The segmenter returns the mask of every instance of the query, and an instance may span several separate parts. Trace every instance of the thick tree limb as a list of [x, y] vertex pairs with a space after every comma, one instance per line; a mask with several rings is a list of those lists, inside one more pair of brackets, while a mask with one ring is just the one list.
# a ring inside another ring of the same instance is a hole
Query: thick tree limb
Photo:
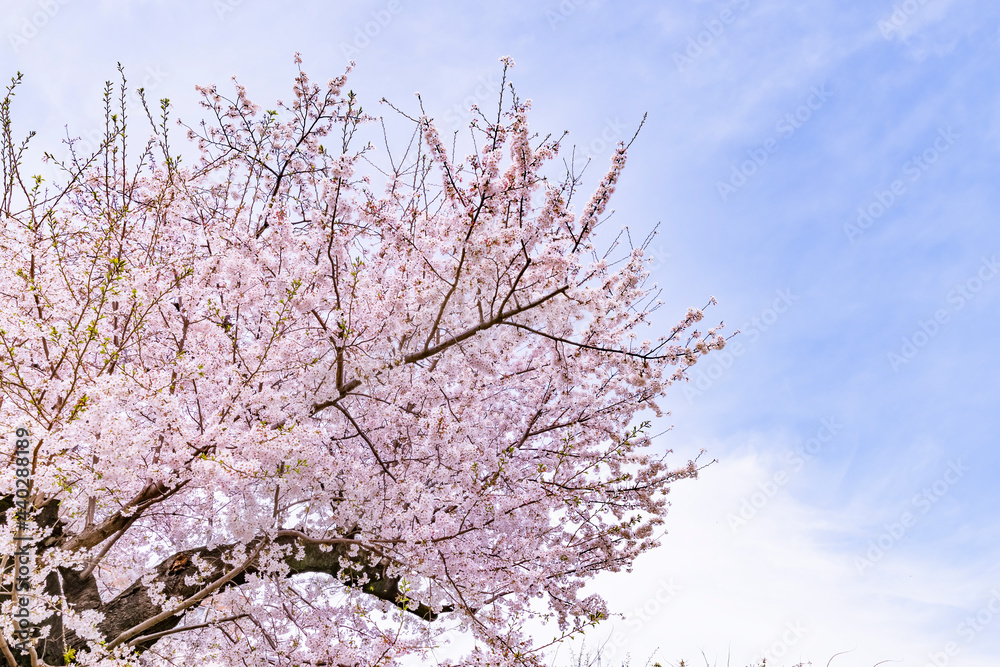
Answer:
[[172, 617], [194, 606], [204, 599], [230, 582], [251, 565], [265, 545], [265, 541], [261, 541], [244, 563], [230, 571], [207, 587], [201, 590], [171, 609], [164, 611], [124, 632], [106, 645], [106, 649], [110, 650], [138, 635], [142, 632], [155, 626], [160, 622]]
[[[155, 569], [156, 576], [149, 586], [163, 585], [162, 593], [171, 597], [180, 597], [185, 601], [170, 610], [163, 610], [151, 600], [148, 588], [138, 579], [110, 602], [94, 606], [93, 596], [83, 595], [91, 590], [72, 580], [76, 573], [63, 572], [67, 599], [74, 608], [95, 608], [106, 616], [98, 626], [102, 634], [109, 639], [108, 649], [126, 642], [144, 652], [182, 621], [184, 612], [195, 607], [216, 591], [243, 584], [247, 575], [259, 572], [252, 558], [235, 569], [226, 562], [237, 545], [231, 544], [209, 549], [205, 547], [179, 552], [163, 560]], [[427, 621], [436, 620], [440, 613], [454, 610], [447, 606], [439, 612], [422, 603], [411, 609], [404, 601], [399, 577], [386, 577], [387, 558], [362, 545], [357, 556], [349, 556], [349, 550], [360, 543], [349, 539], [324, 540], [309, 538], [298, 531], [280, 531], [274, 541], [275, 545], [300, 545], [304, 553], [300, 559], [295, 553], [284, 558], [292, 576], [303, 574], [325, 574], [338, 578], [341, 582], [394, 605]], [[68, 632], [66, 647], [51, 641], [45, 646], [43, 659], [58, 661], [68, 648], [85, 650], [85, 641]], [[195, 555], [209, 568], [204, 578], [214, 582], [210, 585], [185, 583], [185, 578], [198, 573], [194, 563]], [[349, 572], [342, 569], [341, 559], [349, 560], [355, 565]], [[264, 541], [248, 544], [254, 551], [254, 557]], [[88, 578], [96, 595], [96, 581], [91, 574]], [[150, 633], [137, 638], [142, 631]], [[332, 547], [326, 552], [320, 547]]]

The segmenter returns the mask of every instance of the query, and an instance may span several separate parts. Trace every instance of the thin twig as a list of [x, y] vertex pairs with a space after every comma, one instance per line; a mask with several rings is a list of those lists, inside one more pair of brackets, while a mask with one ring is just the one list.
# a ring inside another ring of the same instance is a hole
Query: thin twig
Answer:
[[166, 636], [172, 634], [212, 626], [217, 624], [231, 621], [248, 616], [248, 614], [244, 613], [209, 622], [177, 628], [138, 637], [130, 641], [128, 645], [133, 646]]
[[111, 539], [105, 547], [100, 552], [96, 557], [84, 570], [79, 576], [82, 581], [90, 575], [112, 547], [124, 534], [136, 519], [140, 516], [136, 513]]
[[383, 471], [395, 482], [399, 482], [398, 481], [383, 461], [374, 444], [367, 436], [353, 417], [345, 408], [338, 403], [333, 405], [348, 418], [350, 422], [355, 428], [358, 434], [366, 443], [369, 447]]

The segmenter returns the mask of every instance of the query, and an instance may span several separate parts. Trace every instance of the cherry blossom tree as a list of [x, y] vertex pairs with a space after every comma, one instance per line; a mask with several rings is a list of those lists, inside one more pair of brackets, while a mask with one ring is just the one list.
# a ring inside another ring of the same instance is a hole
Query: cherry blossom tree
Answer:
[[[413, 134], [398, 145], [358, 147], [357, 133], [390, 136], [346, 88], [346, 74], [321, 85], [307, 78], [298, 59], [292, 101], [262, 110], [238, 83], [229, 98], [213, 86], [198, 88], [207, 119], [186, 129], [194, 159], [175, 151], [169, 101], [147, 112], [152, 137], [142, 146], [127, 138], [126, 82], [105, 89], [106, 133], [95, 155], [44, 156], [61, 170], [57, 180], [27, 175], [28, 141], [17, 138], [11, 118], [18, 74], [3, 99], [0, 264], [0, 414], [7, 464], [2, 477], [2, 660], [8, 665], [391, 665], [411, 654], [427, 660], [447, 629], [471, 637], [469, 650], [443, 664], [539, 665], [550, 637], [538, 642], [528, 629], [546, 620], [565, 637], [608, 616], [604, 601], [582, 590], [595, 573], [628, 569], [637, 556], [657, 545], [670, 482], [698, 474], [695, 461], [675, 468], [649, 450], [649, 416], [662, 414], [656, 402], [700, 356], [725, 344], [717, 329], [695, 330], [703, 311], [691, 308], [670, 330], [646, 332], [657, 304], [642, 248], [624, 248], [620, 262], [597, 250], [596, 234], [625, 163], [628, 145], [619, 145], [607, 172], [579, 211], [574, 204], [582, 179], [556, 169], [562, 140], [529, 131], [528, 107], [506, 82], [495, 113], [479, 113], [470, 126], [471, 154], [459, 161], [427, 114], [384, 107]], [[19, 633], [14, 612], [30, 602], [32, 630]]]

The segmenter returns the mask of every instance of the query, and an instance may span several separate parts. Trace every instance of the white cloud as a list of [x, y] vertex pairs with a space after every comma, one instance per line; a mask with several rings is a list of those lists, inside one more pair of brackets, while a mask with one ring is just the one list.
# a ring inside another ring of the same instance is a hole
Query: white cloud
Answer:
[[[604, 651], [617, 659], [630, 652], [634, 662], [643, 661], [657, 649], [656, 660], [701, 660], [701, 651], [722, 663], [730, 650], [733, 666], [768, 657], [768, 665], [794, 664], [801, 659], [822, 665], [837, 652], [851, 650], [848, 664], [867, 665], [892, 658], [914, 664], [950, 641], [964, 642], [954, 632], [949, 613], [956, 608], [977, 609], [990, 599], [988, 579], [972, 585], [966, 572], [941, 570], [942, 563], [888, 557], [871, 576], [860, 576], [853, 563], [854, 550], [838, 548], [828, 537], [853, 531], [861, 517], [839, 512], [821, 512], [798, 502], [786, 488], [775, 493], [746, 524], [734, 532], [726, 518], [738, 514], [742, 503], [760, 491], [760, 484], [773, 479], [776, 468], [764, 466], [759, 457], [752, 454], [726, 458], [704, 471], [699, 480], [677, 485], [672, 492], [673, 503], [667, 522], [669, 531], [661, 548], [641, 558], [633, 574], [605, 575], [595, 587], [626, 619], [588, 634], [591, 646], [610, 637]], [[964, 665], [987, 665], [987, 656], [975, 656], [975, 643], [962, 644]], [[914, 578], [925, 579], [929, 571], [941, 572], [941, 576], [915, 589]], [[670, 582], [677, 592], [664, 601], [663, 582]], [[944, 629], [929, 633], [927, 627]]]

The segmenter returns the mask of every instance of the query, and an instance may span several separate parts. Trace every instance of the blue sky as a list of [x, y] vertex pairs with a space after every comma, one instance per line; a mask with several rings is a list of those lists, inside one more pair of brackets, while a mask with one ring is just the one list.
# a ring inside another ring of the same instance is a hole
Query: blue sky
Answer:
[[101, 87], [121, 61], [132, 84], [173, 100], [181, 117], [196, 118], [194, 84], [225, 83], [234, 74], [261, 103], [290, 94], [294, 51], [302, 52], [308, 73], [321, 80], [341, 74], [349, 56], [358, 62], [349, 83], [372, 112], [382, 96], [405, 106], [416, 90], [445, 127], [459, 128], [468, 102], [494, 100], [504, 54], [517, 61], [511, 76], [521, 96], [533, 99], [532, 127], [568, 135], [601, 172], [617, 139], [630, 137], [645, 112], [649, 114], [616, 194], [609, 228], [626, 223], [639, 238], [659, 221], [654, 278], [665, 288], [662, 327], [712, 294], [720, 301], [708, 316], [742, 332], [725, 352], [696, 366], [691, 385], [673, 387], [658, 447], [674, 449], [678, 464], [704, 447], [715, 463], [696, 481], [676, 486], [664, 546], [640, 560], [632, 573], [603, 577], [596, 586], [625, 617], [588, 636], [591, 644], [607, 640], [606, 656], [642, 663], [654, 651], [663, 665], [706, 657], [738, 665], [767, 655], [769, 665], [825, 662], [841, 650], [833, 665], [870, 665], [890, 658], [905, 664], [994, 665], [1000, 643], [1000, 546], [997, 349], [1000, 242], [1000, 5], [983, 0], [830, 1], [724, 0], [614, 3], [588, 0], [489, 3], [407, 1], [266, 3], [262, 1], [8, 0], [0, 19], [0, 75], [26, 74], [15, 118], [51, 150], [65, 131], [85, 136], [99, 126]]

